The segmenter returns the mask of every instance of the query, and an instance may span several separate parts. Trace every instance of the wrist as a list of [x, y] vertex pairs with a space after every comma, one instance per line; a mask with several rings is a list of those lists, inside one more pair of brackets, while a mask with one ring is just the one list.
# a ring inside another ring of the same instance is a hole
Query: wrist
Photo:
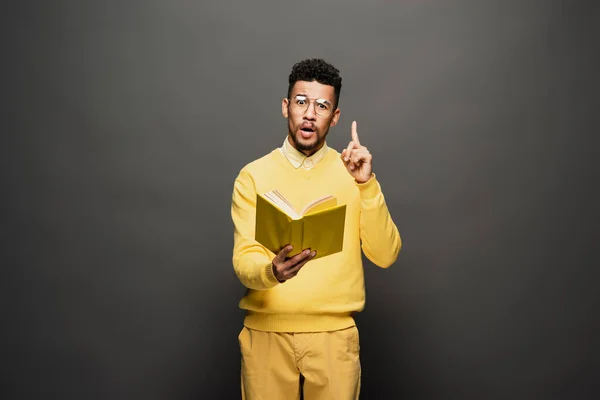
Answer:
[[277, 272], [274, 264], [273, 263], [269, 263], [266, 267], [265, 272], [268, 280], [274, 283], [282, 283], [277, 277], [276, 272]]
[[361, 178], [360, 180], [356, 178], [355, 177], [355, 182], [358, 184], [364, 184], [368, 182], [375, 176], [374, 173], [371, 173], [367, 178], [363, 180]]
[[278, 278], [277, 271], [276, 267], [274, 263], [271, 263], [272, 275], [275, 279], [277, 282], [282, 283], [286, 281], [282, 280], [281, 280]]

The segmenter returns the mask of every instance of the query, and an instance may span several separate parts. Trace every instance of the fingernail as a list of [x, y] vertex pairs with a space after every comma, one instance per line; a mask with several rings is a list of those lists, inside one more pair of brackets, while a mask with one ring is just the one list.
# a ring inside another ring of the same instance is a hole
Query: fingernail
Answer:
[[316, 253], [314, 250], [311, 254], [311, 257], [313, 257], [317, 254]]
[[308, 255], [309, 254], [309, 250], [305, 250], [304, 253], [304, 255]]

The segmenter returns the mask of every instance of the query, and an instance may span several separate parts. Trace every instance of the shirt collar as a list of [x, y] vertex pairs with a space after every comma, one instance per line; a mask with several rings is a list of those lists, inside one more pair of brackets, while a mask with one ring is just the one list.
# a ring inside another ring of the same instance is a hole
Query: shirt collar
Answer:
[[323, 159], [329, 150], [329, 148], [326, 143], [315, 153], [308, 157], [304, 154], [296, 149], [290, 144], [287, 135], [283, 144], [280, 148], [281, 153], [282, 153], [296, 169], [302, 167], [306, 169], [309, 169], [313, 167], [320, 161]]

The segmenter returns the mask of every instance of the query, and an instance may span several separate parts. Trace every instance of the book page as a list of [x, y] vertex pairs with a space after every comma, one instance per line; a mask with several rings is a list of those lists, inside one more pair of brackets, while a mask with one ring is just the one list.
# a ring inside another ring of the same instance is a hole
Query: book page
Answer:
[[298, 219], [302, 216], [296, 212], [291, 204], [281, 193], [276, 190], [272, 190], [274, 191], [264, 193], [264, 196], [276, 205], [282, 211], [294, 219]]
[[304, 215], [331, 208], [337, 205], [337, 199], [332, 195], [328, 195], [317, 199], [311, 202], [305, 206], [300, 215]]

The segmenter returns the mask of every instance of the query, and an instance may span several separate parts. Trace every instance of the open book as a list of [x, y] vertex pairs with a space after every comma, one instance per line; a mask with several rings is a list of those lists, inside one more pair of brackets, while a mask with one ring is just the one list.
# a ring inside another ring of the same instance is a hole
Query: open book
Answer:
[[342, 251], [343, 245], [346, 209], [346, 204], [338, 205], [335, 196], [326, 196], [318, 198], [308, 204], [302, 210], [295, 210], [289, 201], [277, 190], [275, 190], [262, 194], [257, 194], [255, 234], [255, 239], [273, 253], [276, 254], [289, 243], [294, 247], [287, 257], [291, 257], [308, 248], [317, 252], [313, 260]]

